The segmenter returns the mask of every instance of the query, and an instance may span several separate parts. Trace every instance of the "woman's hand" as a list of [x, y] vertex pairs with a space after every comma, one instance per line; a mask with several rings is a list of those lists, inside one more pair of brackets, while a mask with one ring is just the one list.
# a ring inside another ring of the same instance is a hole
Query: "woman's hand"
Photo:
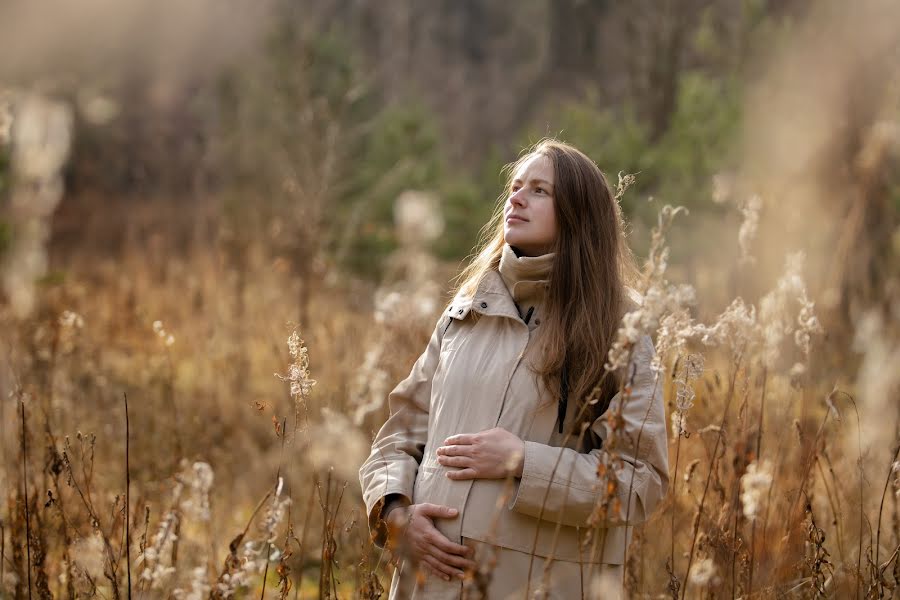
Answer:
[[461, 480], [481, 478], [486, 479], [500, 479], [511, 475], [521, 477], [523, 468], [525, 445], [521, 439], [512, 433], [502, 428], [495, 428], [472, 434], [461, 434], [448, 437], [436, 451], [438, 463], [446, 467], [458, 467], [459, 470], [447, 472], [447, 478]]
[[386, 517], [390, 529], [405, 532], [402, 546], [414, 563], [424, 567], [446, 581], [454, 577], [463, 579], [465, 569], [474, 569], [477, 565], [467, 557], [473, 555], [473, 549], [450, 541], [434, 525], [433, 518], [455, 518], [458, 514], [457, 509], [428, 503], [421, 503], [403, 507], [398, 507], [390, 511]]

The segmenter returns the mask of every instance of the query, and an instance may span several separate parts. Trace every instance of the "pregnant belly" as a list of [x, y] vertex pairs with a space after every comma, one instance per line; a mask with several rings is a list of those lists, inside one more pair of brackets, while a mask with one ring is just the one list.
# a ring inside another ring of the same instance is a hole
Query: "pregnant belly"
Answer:
[[450, 539], [458, 543], [461, 538], [461, 525], [467, 497], [471, 483], [470, 481], [456, 481], [446, 478], [447, 469], [434, 461], [425, 459], [420, 466], [416, 478], [413, 495], [413, 503], [428, 503], [455, 508], [460, 512], [458, 517], [447, 519], [434, 519], [436, 528]]

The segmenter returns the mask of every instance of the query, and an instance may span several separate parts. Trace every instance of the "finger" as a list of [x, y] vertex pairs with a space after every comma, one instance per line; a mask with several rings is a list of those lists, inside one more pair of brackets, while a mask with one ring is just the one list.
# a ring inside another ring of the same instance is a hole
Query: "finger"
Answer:
[[433, 568], [432, 569], [436, 571], [440, 577], [446, 581], [448, 581], [453, 577], [459, 577], [463, 575], [462, 571], [442, 562], [433, 556], [429, 555], [424, 555], [421, 560]]
[[472, 466], [474, 462], [471, 457], [459, 456], [440, 456], [438, 459], [438, 463], [443, 466], [466, 468]]
[[422, 559], [418, 564], [418, 568], [422, 571], [435, 576], [443, 580], [446, 580], [446, 575], [435, 568]]
[[450, 445], [439, 447], [435, 453], [439, 456], [466, 456], [471, 455], [472, 450], [472, 446], [468, 445]]
[[462, 480], [475, 479], [479, 477], [475, 469], [471, 468], [465, 468], [458, 471], [450, 471], [446, 473], [447, 478], [454, 480]]
[[419, 505], [420, 513], [427, 516], [441, 518], [451, 518], [457, 516], [458, 510], [454, 508], [446, 506], [427, 503], [423, 503]]
[[464, 545], [455, 543], [446, 538], [442, 533], [436, 530], [436, 535], [427, 540], [433, 545], [444, 552], [464, 557], [472, 556], [474, 553], [474, 549]]
[[428, 550], [429, 554], [443, 563], [462, 570], [469, 569], [474, 569], [476, 565], [475, 562], [464, 557], [456, 554], [445, 552], [436, 545], [432, 545]]
[[416, 544], [418, 555], [425, 555], [431, 553], [432, 548], [444, 553], [457, 555], [464, 558], [474, 554], [474, 549], [467, 546], [450, 541], [442, 532], [431, 524], [422, 534], [418, 539]]
[[444, 444], [445, 446], [454, 445], [470, 445], [475, 443], [475, 434], [458, 434], [457, 435], [451, 436], [445, 439]]

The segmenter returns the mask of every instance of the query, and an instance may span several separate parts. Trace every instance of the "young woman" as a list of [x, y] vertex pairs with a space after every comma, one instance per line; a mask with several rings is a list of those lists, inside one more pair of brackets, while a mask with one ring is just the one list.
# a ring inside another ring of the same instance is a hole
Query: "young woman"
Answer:
[[392, 580], [390, 598], [461, 598], [467, 571], [491, 572], [478, 582], [489, 598], [521, 597], [542, 587], [551, 597], [578, 598], [591, 596], [591, 582], [602, 573], [620, 578], [631, 525], [645, 520], [665, 494], [668, 485], [667, 440], [661, 385], [649, 367], [654, 349], [646, 335], [633, 349], [629, 367], [608, 373], [604, 367], [623, 314], [632, 306], [628, 285], [636, 270], [625, 240], [619, 207], [602, 172], [586, 155], [570, 145], [546, 138], [508, 167], [508, 184], [474, 261], [461, 273], [458, 291], [439, 319], [427, 347], [408, 375], [389, 395], [390, 416], [374, 440], [371, 454], [359, 471], [373, 540], [381, 547], [391, 531], [390, 546], [403, 551]]

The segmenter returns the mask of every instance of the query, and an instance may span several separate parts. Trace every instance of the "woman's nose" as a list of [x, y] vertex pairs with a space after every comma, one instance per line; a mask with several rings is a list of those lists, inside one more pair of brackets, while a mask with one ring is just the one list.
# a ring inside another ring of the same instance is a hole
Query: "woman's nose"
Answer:
[[509, 202], [515, 206], [524, 206], [524, 201], [523, 197], [524, 195], [522, 191], [525, 188], [521, 188], [509, 196]]

